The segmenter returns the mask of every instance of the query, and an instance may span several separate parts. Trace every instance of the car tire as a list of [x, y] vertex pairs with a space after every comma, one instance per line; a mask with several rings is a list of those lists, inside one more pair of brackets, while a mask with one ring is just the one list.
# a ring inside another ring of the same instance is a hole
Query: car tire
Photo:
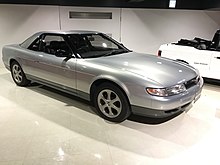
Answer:
[[10, 68], [11, 66], [11, 74], [14, 81], [18, 86], [27, 86], [30, 82], [31, 81], [27, 79], [26, 76], [18, 62], [14, 61], [12, 62]]
[[126, 96], [122, 90], [118, 87], [110, 83], [103, 83], [97, 87], [94, 93], [94, 96], [93, 101], [94, 105], [97, 110], [98, 114], [103, 118], [109, 121], [114, 122], [121, 122], [128, 118], [128, 117], [131, 113], [130, 106], [129, 102]]

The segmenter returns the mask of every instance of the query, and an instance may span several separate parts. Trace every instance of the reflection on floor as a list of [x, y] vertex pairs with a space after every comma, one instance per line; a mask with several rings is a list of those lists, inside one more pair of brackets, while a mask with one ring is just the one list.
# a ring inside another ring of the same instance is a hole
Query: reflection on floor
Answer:
[[215, 165], [219, 164], [220, 142], [220, 86], [207, 84], [205, 86], [201, 97], [189, 112], [183, 113], [178, 116], [160, 124], [148, 124], [127, 120], [123, 123], [117, 124], [106, 122], [95, 114], [89, 104], [86, 102], [68, 95], [63, 95], [59, 92], [55, 91], [43, 86], [35, 85], [25, 88], [18, 87], [13, 83], [9, 72], [4, 69], [0, 69], [0, 165], [52, 165], [56, 164], [79, 165], [173, 165], [184, 165], [205, 164]]

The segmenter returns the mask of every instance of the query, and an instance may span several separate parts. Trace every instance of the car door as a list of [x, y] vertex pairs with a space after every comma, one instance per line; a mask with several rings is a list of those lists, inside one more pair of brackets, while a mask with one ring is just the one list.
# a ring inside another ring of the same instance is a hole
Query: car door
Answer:
[[32, 57], [31, 66], [31, 75], [36, 79], [39, 81], [53, 85], [58, 86], [62, 88], [71, 90], [75, 91], [76, 87], [76, 75], [75, 71], [76, 59], [73, 55], [72, 51], [69, 45], [65, 40], [65, 36], [61, 35], [53, 34], [46, 34], [42, 36], [42, 37], [39, 44], [39, 51], [36, 51], [35, 55]]
[[199, 70], [201, 75], [204, 77], [209, 77], [210, 69], [210, 63], [212, 56], [212, 52], [208, 50], [201, 50], [194, 48], [192, 49], [194, 49], [191, 53], [192, 61], [193, 62], [189, 64], [195, 67], [195, 68]]

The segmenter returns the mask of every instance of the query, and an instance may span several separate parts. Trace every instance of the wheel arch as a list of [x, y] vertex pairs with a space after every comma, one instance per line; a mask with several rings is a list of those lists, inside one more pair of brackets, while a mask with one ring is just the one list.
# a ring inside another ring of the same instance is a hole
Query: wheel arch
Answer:
[[92, 97], [93, 99], [95, 89], [100, 85], [104, 83], [110, 83], [114, 85], [120, 89], [123, 93], [127, 99], [127, 100], [130, 106], [129, 91], [127, 87], [126, 87], [124, 83], [123, 83], [118, 80], [108, 77], [100, 77], [98, 78], [92, 82], [91, 86], [90, 87], [90, 98], [91, 102], [93, 100]]
[[18, 62], [19, 61], [13, 58], [12, 57], [9, 61], [9, 66], [11, 70], [11, 66], [13, 62], [17, 62], [20, 66], [20, 63]]
[[21, 64], [18, 59], [14, 58], [11, 58], [9, 61], [9, 67], [11, 70], [11, 66], [13, 62], [17, 62], [22, 68]]

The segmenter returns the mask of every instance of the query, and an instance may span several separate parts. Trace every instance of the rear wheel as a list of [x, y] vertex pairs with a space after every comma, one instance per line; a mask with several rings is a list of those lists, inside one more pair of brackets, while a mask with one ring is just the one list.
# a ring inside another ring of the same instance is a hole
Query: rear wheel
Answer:
[[131, 112], [130, 110], [130, 106], [126, 96], [125, 95], [121, 90], [121, 89], [114, 85], [110, 83], [104, 83], [97, 87], [97, 88], [95, 91], [94, 97], [93, 102], [94, 100], [94, 104], [100, 116], [105, 119], [112, 122], [121, 122], [128, 118]]
[[18, 86], [27, 86], [30, 82], [26, 77], [21, 67], [18, 63], [18, 62], [15, 61], [11, 63], [11, 74], [14, 81]]

